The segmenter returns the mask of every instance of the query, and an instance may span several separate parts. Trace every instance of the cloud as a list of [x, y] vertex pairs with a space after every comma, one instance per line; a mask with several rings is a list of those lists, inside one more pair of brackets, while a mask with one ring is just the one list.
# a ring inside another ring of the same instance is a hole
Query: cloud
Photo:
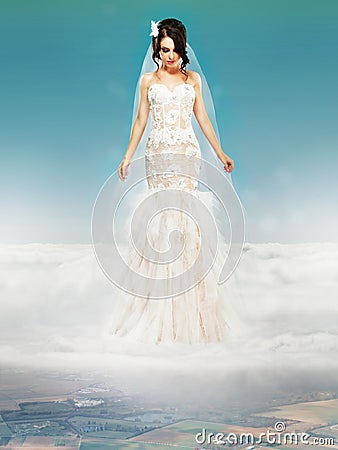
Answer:
[[[326, 387], [336, 387], [335, 373], [337, 368], [336, 357], [338, 346], [336, 294], [338, 290], [338, 273], [336, 267], [338, 243], [279, 244], [275, 243], [257, 244], [247, 243], [234, 277], [239, 302], [235, 307], [248, 327], [246, 334], [224, 344], [194, 345], [148, 345], [113, 337], [108, 332], [116, 290], [100, 270], [90, 245], [56, 245], [48, 244], [2, 245], [0, 255], [1, 272], [0, 285], [1, 305], [0, 328], [0, 363], [6, 366], [23, 366], [44, 369], [95, 369], [102, 373], [114, 374], [117, 380], [131, 389], [155, 392], [165, 385], [168, 398], [184, 398], [203, 388], [205, 395], [216, 399], [220, 388], [225, 396], [257, 389], [252, 395], [260, 395], [267, 386], [273, 389], [291, 389], [300, 378], [305, 385], [318, 387], [325, 381]], [[173, 392], [171, 387], [180, 380], [181, 388]]]

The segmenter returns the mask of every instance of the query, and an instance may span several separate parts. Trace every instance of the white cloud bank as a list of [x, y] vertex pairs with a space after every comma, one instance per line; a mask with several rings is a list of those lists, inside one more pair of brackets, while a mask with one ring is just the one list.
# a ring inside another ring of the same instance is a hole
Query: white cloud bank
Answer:
[[90, 245], [58, 245], [48, 244], [2, 245], [0, 257], [1, 272], [0, 281], [1, 308], [0, 323], [0, 364], [12, 367], [22, 366], [45, 369], [64, 369], [95, 370], [116, 375], [116, 380], [135, 389], [162, 389], [164, 384], [169, 397], [171, 382], [181, 380], [174, 393], [182, 398], [182, 391], [194, 393], [198, 385], [219, 386], [224, 394], [251, 389], [291, 389], [300, 382], [311, 387], [337, 389], [338, 313], [338, 243], [316, 243], [283, 245], [275, 243], [259, 244], [247, 243], [235, 274], [240, 302], [237, 307], [248, 326], [248, 333], [238, 341], [218, 345], [214, 344], [195, 346], [148, 346], [112, 338], [109, 334], [109, 322], [116, 289], [101, 272]]

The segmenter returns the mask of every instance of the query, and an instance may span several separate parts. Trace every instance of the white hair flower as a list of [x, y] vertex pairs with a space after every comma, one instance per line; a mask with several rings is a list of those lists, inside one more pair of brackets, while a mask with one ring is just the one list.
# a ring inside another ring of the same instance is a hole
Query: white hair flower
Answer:
[[149, 36], [154, 36], [156, 38], [158, 35], [159, 34], [158, 25], [159, 22], [154, 22], [156, 21], [151, 20], [151, 34], [150, 32]]

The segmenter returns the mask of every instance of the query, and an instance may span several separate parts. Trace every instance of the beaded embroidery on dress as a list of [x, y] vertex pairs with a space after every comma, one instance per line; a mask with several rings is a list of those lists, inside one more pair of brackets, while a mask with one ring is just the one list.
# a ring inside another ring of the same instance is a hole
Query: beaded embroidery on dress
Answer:
[[[173, 262], [166, 264], [153, 264], [137, 253], [129, 252], [129, 265], [149, 278], [148, 292], [152, 292], [152, 277], [165, 278], [168, 282], [168, 293], [172, 277], [187, 270], [196, 260], [200, 247], [200, 238], [198, 226], [183, 212], [189, 208], [187, 197], [183, 193], [188, 193], [205, 202], [205, 197], [197, 188], [198, 184], [200, 148], [191, 124], [195, 94], [194, 87], [188, 83], [180, 83], [171, 90], [164, 84], [154, 83], [148, 87], [148, 98], [152, 119], [152, 126], [145, 149], [145, 170], [149, 192], [154, 194], [154, 202], [156, 202], [156, 193], [168, 189], [183, 191], [175, 210], [163, 211], [153, 220], [147, 236], [148, 243], [159, 252], [168, 248], [168, 236], [172, 230], [179, 230], [184, 234], [185, 244], [184, 254]], [[239, 320], [228, 298], [233, 294], [227, 282], [223, 285], [218, 285], [217, 281], [222, 254], [215, 264], [203, 279], [198, 282], [192, 289], [169, 298], [160, 299], [135, 297], [130, 294], [120, 290], [116, 299], [113, 312], [110, 331], [113, 335], [143, 342], [162, 343], [178, 342], [185, 343], [205, 343], [226, 341], [231, 334], [232, 329], [238, 329]]]

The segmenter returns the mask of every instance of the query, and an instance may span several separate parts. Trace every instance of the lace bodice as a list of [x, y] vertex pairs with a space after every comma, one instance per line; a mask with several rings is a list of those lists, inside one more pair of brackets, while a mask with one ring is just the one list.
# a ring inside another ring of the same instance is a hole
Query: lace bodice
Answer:
[[152, 118], [152, 129], [149, 138], [149, 144], [156, 147], [161, 143], [165, 143], [172, 145], [183, 142], [190, 142], [197, 145], [197, 141], [193, 131], [191, 121], [195, 96], [194, 87], [188, 83], [181, 83], [175, 86], [173, 92], [165, 85], [161, 83], [152, 83], [148, 89], [148, 97]]
[[200, 167], [199, 161], [200, 153], [200, 148], [191, 123], [195, 94], [194, 88], [191, 84], [183, 83], [176, 86], [172, 92], [164, 84], [156, 83], [150, 86], [148, 90], [148, 97], [152, 118], [152, 127], [146, 144], [146, 170], [149, 189], [157, 190], [172, 188], [195, 191]]

